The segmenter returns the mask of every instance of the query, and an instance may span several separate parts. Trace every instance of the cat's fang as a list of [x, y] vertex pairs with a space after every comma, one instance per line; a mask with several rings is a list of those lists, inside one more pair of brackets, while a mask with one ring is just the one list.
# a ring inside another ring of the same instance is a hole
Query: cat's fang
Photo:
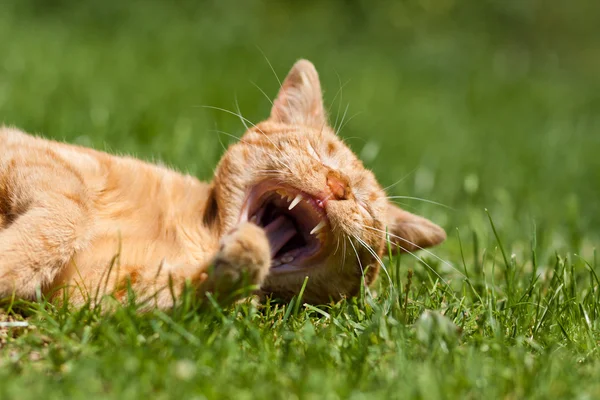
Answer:
[[300, 194], [298, 194], [291, 203], [288, 209], [288, 210], [292, 210], [302, 199], [302, 195]]
[[325, 221], [321, 221], [320, 223], [313, 228], [310, 232], [311, 236], [312, 235], [319, 232], [320, 230], [326, 226], [326, 225]]

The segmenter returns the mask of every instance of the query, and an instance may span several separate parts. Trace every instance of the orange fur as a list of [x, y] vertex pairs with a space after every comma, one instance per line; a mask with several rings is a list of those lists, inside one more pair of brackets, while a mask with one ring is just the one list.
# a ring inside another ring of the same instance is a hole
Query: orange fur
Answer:
[[[394, 234], [410, 241], [393, 240], [400, 247], [410, 251], [437, 244], [446, 238], [443, 230], [430, 222], [391, 205], [374, 177], [327, 125], [318, 76], [311, 62], [301, 60], [296, 64], [283, 84], [269, 119], [248, 130], [241, 141], [229, 148], [218, 165], [213, 182], [209, 184], [165, 168], [130, 158], [114, 156], [88, 149], [33, 137], [11, 128], [0, 128], [0, 297], [15, 295], [22, 298], [33, 298], [38, 290], [55, 296], [67, 287], [73, 304], [82, 304], [98, 292], [123, 299], [127, 283], [138, 295], [153, 295], [153, 306], [164, 308], [173, 305], [170, 285], [178, 296], [187, 280], [201, 296], [206, 292], [234, 292], [244, 276], [248, 283], [259, 285], [262, 291], [286, 298], [298, 292], [307, 275], [309, 279], [305, 294], [306, 301], [320, 302], [357, 294], [365, 268], [367, 284], [375, 279], [378, 269], [377, 258], [383, 253], [386, 226]], [[283, 272], [271, 267], [272, 260], [266, 231], [243, 218], [243, 211], [251, 190], [266, 181], [315, 197], [322, 207], [327, 222], [319, 258], [315, 263]]]

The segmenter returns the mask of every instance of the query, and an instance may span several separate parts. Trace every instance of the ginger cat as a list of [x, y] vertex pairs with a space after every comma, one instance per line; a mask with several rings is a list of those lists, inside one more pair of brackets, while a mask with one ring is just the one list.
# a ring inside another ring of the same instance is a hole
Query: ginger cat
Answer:
[[217, 167], [213, 183], [205, 183], [157, 165], [30, 136], [12, 128], [0, 128], [0, 297], [34, 298], [38, 292], [59, 300], [67, 289], [70, 304], [80, 305], [91, 299], [94, 293], [111, 294], [122, 301], [130, 288], [141, 297], [150, 295], [152, 307], [169, 308], [187, 284], [201, 297], [207, 292], [234, 295], [243, 283], [260, 286], [260, 292], [286, 299], [298, 293], [308, 275], [304, 301], [318, 303], [358, 294], [364, 272], [367, 285], [376, 278], [388, 229], [395, 249], [406, 252], [438, 244], [445, 239], [445, 232], [433, 223], [390, 204], [378, 182], [328, 125], [317, 72], [311, 62], [298, 60], [283, 83], [269, 118], [248, 130], [240, 141], [227, 150]]

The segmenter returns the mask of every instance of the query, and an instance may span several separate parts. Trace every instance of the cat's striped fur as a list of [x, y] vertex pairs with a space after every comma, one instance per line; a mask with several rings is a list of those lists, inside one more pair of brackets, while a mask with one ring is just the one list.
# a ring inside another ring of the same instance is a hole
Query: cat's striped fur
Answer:
[[[265, 292], [287, 297], [298, 291], [305, 277], [310, 276], [305, 299], [316, 302], [358, 293], [362, 272], [368, 265], [367, 282], [374, 280], [384, 245], [383, 231], [389, 226], [400, 248], [411, 250], [436, 244], [445, 238], [443, 230], [426, 220], [392, 206], [373, 176], [327, 125], [317, 73], [310, 62], [299, 60], [284, 83], [268, 120], [249, 129], [240, 142], [230, 147], [219, 164], [213, 183], [204, 183], [166, 168], [130, 158], [114, 156], [93, 150], [34, 137], [10, 128], [0, 128], [0, 297], [33, 298], [38, 291], [55, 297], [67, 289], [72, 304], [81, 304], [98, 292], [124, 298], [128, 285], [141, 296], [152, 296], [153, 305], [164, 308], [172, 304], [172, 289], [178, 294], [187, 280], [201, 295], [207, 291], [234, 291], [243, 275]], [[323, 209], [329, 237], [323, 241], [324, 253], [318, 262], [281, 273], [273, 273], [269, 239], [264, 229], [241, 217], [249, 192], [264, 180], [278, 182], [294, 191], [313, 197]]]

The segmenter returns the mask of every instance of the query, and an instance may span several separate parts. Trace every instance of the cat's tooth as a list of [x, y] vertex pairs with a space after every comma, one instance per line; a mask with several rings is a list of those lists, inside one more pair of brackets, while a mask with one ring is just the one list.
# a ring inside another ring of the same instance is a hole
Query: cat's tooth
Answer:
[[289, 208], [287, 209], [292, 210], [302, 199], [302, 195], [300, 194], [298, 194], [293, 200], [289, 206]]
[[317, 233], [326, 225], [325, 221], [320, 221], [318, 225], [313, 228], [310, 233], [311, 235]]
[[257, 221], [257, 216], [255, 215], [251, 217], [250, 222], [255, 223], [256, 225]]
[[272, 265], [272, 267], [276, 267], [280, 266], [282, 262], [279, 260], [273, 260]]
[[285, 256], [280, 260], [284, 263], [289, 263], [293, 261], [294, 259], [294, 257], [290, 256]]

